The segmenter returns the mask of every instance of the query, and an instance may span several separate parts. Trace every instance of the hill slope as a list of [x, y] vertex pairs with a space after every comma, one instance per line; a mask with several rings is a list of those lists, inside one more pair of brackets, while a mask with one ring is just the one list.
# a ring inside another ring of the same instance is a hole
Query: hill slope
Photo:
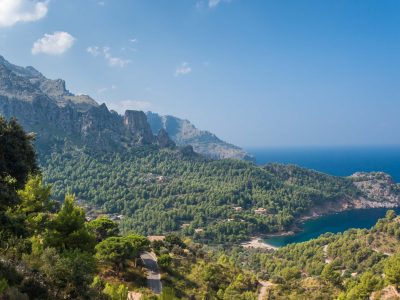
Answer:
[[270, 253], [252, 252], [254, 253], [242, 252], [234, 254], [234, 261], [241, 262], [241, 266], [247, 268], [258, 271], [260, 276], [268, 281], [268, 299], [340, 299], [344, 300], [357, 299], [398, 299], [399, 294], [396, 288], [400, 283], [399, 273], [400, 269], [400, 217], [396, 217], [393, 211], [389, 211], [384, 219], [379, 220], [375, 226], [369, 230], [363, 229], [352, 229], [340, 234], [326, 234], [316, 239], [304, 243], [292, 244]]
[[[121, 226], [126, 230], [132, 229], [141, 234], [162, 234], [173, 231], [182, 231], [200, 241], [211, 243], [234, 242], [245, 239], [252, 235], [287, 230], [303, 217], [313, 215], [317, 210], [320, 214], [343, 210], [342, 199], [346, 199], [349, 208], [361, 198], [368, 204], [370, 200], [364, 190], [357, 187], [351, 179], [331, 176], [293, 166], [278, 166], [274, 165], [263, 168], [248, 162], [233, 160], [224, 160], [212, 161], [199, 157], [187, 156], [178, 151], [169, 149], [160, 150], [143, 146], [123, 155], [110, 153], [101, 155], [74, 149], [66, 149], [62, 152], [53, 153], [44, 163], [46, 180], [52, 184], [57, 198], [62, 198], [64, 189], [69, 188], [81, 199], [110, 213], [122, 213], [125, 217]], [[399, 194], [395, 191], [398, 186], [393, 184], [391, 194], [397, 206], [400, 202]], [[291, 180], [282, 180], [286, 173], [292, 174]], [[388, 197], [382, 197], [380, 201], [385, 202]]]
[[[56, 199], [62, 199], [66, 190], [70, 190], [93, 208], [110, 213], [121, 213], [126, 216], [121, 226], [126, 230], [134, 230], [143, 234], [160, 234], [173, 231], [182, 231], [198, 240], [210, 243], [234, 242], [247, 238], [251, 235], [290, 229], [301, 218], [305, 216], [327, 213], [354, 207], [361, 201], [365, 207], [377, 205], [392, 207], [400, 203], [398, 186], [393, 183], [383, 184], [389, 188], [384, 191], [381, 183], [370, 185], [381, 175], [373, 174], [365, 180], [361, 177], [355, 178], [339, 178], [291, 166], [270, 165], [262, 168], [246, 161], [226, 160], [214, 161], [196, 155], [190, 147], [178, 149], [170, 139], [166, 130], [173, 130], [172, 134], [179, 142], [190, 137], [209, 137], [210, 142], [217, 141], [216, 137], [208, 133], [201, 133], [186, 121], [177, 125], [169, 125], [168, 120], [177, 123], [177, 119], [165, 118], [159, 129], [158, 136], [154, 135], [144, 112], [126, 111], [123, 117], [109, 110], [104, 104], [99, 105], [87, 97], [76, 96], [66, 90], [64, 81], [47, 79], [32, 67], [20, 68], [0, 58], [0, 113], [7, 117], [16, 116], [27, 130], [37, 132], [37, 143], [46, 181], [52, 183]], [[193, 133], [181, 135], [182, 128]]]

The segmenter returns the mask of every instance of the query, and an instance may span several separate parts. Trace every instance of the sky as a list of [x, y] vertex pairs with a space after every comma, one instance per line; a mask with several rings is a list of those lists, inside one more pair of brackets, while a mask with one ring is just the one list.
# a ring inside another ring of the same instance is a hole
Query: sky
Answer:
[[0, 0], [0, 54], [14, 64], [25, 66], [31, 65], [51, 79], [65, 78], [69, 91], [78, 94], [87, 94], [122, 114], [125, 109], [149, 110], [190, 120], [199, 128], [211, 131], [224, 140], [243, 147], [341, 146], [352, 145], [400, 145], [400, 1], [396, 0], [141, 0]]

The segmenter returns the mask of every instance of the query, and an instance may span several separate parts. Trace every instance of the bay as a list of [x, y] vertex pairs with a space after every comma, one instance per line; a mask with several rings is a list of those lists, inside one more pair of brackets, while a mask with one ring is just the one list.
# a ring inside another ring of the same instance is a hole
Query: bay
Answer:
[[[313, 169], [317, 171], [337, 176], [349, 176], [356, 172], [368, 172], [379, 171], [387, 173], [392, 176], [396, 182], [400, 182], [400, 146], [362, 146], [357, 147], [302, 147], [280, 148], [260, 148], [246, 149], [255, 156], [257, 164], [261, 165], [271, 163], [295, 164], [305, 168]], [[384, 217], [388, 209], [380, 208], [373, 209], [352, 210], [308, 220], [304, 222], [301, 226], [302, 231], [290, 236], [276, 236], [265, 239], [265, 242], [276, 247], [281, 247], [291, 243], [295, 243], [307, 241], [328, 232], [337, 233], [342, 232], [351, 228], [370, 228], [376, 223], [378, 219]], [[394, 210], [399, 214], [400, 208]]]
[[[295, 235], [279, 236], [275, 236], [267, 238], [264, 241], [268, 244], [275, 247], [282, 247], [292, 243], [304, 242], [317, 237], [327, 232], [336, 233], [342, 232], [351, 228], [362, 228], [369, 229], [376, 223], [378, 219], [383, 218], [389, 209], [385, 208], [374, 208], [370, 209], [365, 209], [351, 210], [324, 216], [314, 219], [310, 219], [304, 222], [301, 226], [302, 231], [294, 234]], [[393, 210], [395, 210], [398, 215], [400, 212], [400, 207]]]

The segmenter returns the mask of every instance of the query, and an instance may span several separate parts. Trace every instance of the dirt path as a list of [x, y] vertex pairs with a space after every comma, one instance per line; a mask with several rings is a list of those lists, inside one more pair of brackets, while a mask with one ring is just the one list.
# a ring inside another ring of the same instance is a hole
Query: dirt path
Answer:
[[325, 260], [325, 263], [328, 264], [332, 262], [332, 258], [331, 260], [328, 256], [328, 245], [325, 245], [323, 248], [323, 252]]
[[258, 299], [259, 300], [266, 300], [267, 292], [268, 292], [268, 288], [273, 286], [274, 284], [268, 281], [259, 281], [259, 283], [261, 286], [261, 288], [259, 292]]
[[150, 252], [143, 252], [145, 253], [141, 254], [141, 258], [144, 264], [148, 271], [147, 274], [147, 282], [148, 286], [154, 293], [158, 295], [161, 294], [162, 290], [161, 275], [158, 267], [156, 255], [154, 253]]

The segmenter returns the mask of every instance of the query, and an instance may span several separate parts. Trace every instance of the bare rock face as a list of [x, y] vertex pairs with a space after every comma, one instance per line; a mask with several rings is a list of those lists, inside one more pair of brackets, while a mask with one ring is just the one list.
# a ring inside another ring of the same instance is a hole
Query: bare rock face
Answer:
[[254, 157], [247, 153], [242, 149], [236, 146], [223, 141], [212, 133], [197, 128], [187, 120], [180, 119], [173, 116], [162, 116], [151, 112], [147, 112], [147, 117], [154, 135], [157, 134], [161, 129], [165, 130], [173, 141], [179, 146], [185, 146], [190, 145], [193, 147], [194, 151], [208, 157], [216, 159], [231, 158], [249, 160], [254, 160]]
[[154, 137], [149, 124], [147, 121], [147, 118], [144, 112], [138, 111], [126, 110], [124, 118], [124, 124], [125, 126], [134, 138], [137, 143], [144, 145], [150, 144], [154, 142]]
[[374, 172], [368, 173], [358, 172], [349, 177], [353, 182], [353, 183], [363, 194], [365, 199], [361, 199], [365, 202], [370, 202], [369, 207], [391, 207], [400, 206], [400, 185], [395, 183], [390, 175], [382, 172]]
[[176, 146], [174, 142], [169, 138], [168, 134], [164, 128], [161, 128], [157, 136], [157, 144], [158, 144], [160, 148], [165, 148], [174, 147]]
[[[37, 136], [36, 144], [41, 152], [47, 152], [58, 145], [62, 146], [67, 141], [79, 147], [87, 147], [101, 151], [112, 151], [125, 150], [135, 146], [152, 144], [157, 145], [157, 139], [153, 134], [144, 112], [138, 111], [127, 111], [123, 117], [114, 112], [109, 111], [105, 104], [100, 105], [87, 95], [74, 95], [66, 89], [65, 81], [60, 79], [54, 80], [48, 79], [32, 67], [25, 68], [13, 65], [0, 56], [0, 114], [7, 118], [16, 117], [26, 130], [35, 132]], [[171, 145], [168, 135], [162, 134], [159, 139], [162, 145]]]

